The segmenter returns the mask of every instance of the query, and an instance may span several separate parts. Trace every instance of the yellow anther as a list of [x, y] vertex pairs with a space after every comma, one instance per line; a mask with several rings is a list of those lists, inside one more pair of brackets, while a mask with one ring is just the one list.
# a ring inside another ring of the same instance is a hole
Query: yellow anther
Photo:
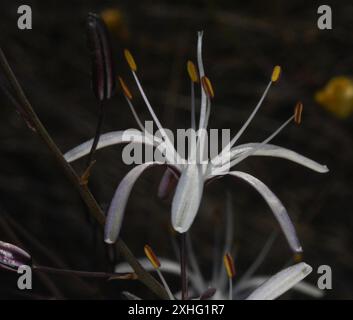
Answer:
[[304, 105], [300, 102], [298, 102], [295, 107], [294, 112], [294, 119], [295, 123], [299, 125], [301, 122], [303, 106]]
[[149, 245], [145, 245], [144, 248], [144, 250], [145, 254], [151, 263], [154, 268], [157, 269], [161, 266], [159, 259], [157, 257], [154, 253], [152, 249]]
[[214, 91], [211, 83], [208, 77], [204, 76], [201, 78], [201, 82], [204, 89], [209, 98], [214, 98]]
[[278, 65], [276, 65], [273, 70], [271, 78], [271, 81], [274, 82], [278, 81], [279, 78], [281, 73], [281, 67]]
[[303, 255], [300, 253], [295, 253], [293, 257], [294, 262], [297, 263], [302, 262], [303, 258]]
[[187, 63], [187, 69], [189, 76], [191, 80], [191, 81], [195, 83], [199, 81], [199, 79], [197, 71], [195, 64], [191, 61], [189, 60]]
[[125, 49], [124, 51], [124, 55], [127, 62], [132, 71], [137, 71], [137, 66], [133, 57], [131, 53], [128, 49]]
[[118, 77], [118, 79], [124, 94], [129, 100], [132, 100], [132, 95], [129, 89], [124, 81], [121, 77]]
[[223, 260], [226, 271], [229, 278], [234, 278], [235, 274], [235, 269], [233, 260], [229, 253], [227, 253], [226, 255], [225, 253]]

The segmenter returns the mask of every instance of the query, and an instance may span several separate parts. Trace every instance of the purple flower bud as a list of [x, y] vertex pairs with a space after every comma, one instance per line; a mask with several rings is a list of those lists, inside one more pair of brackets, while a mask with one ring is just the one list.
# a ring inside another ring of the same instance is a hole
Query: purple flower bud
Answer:
[[113, 63], [111, 45], [109, 40], [107, 28], [103, 20], [97, 15], [89, 12], [87, 19], [87, 27], [88, 45], [91, 53], [92, 65], [92, 84], [93, 90], [98, 100], [102, 101], [111, 98], [114, 92], [115, 86], [115, 75]]
[[29, 254], [20, 248], [12, 244], [0, 241], [0, 268], [2, 268], [8, 270], [17, 272], [18, 267], [22, 265], [30, 265], [32, 264], [31, 257]]

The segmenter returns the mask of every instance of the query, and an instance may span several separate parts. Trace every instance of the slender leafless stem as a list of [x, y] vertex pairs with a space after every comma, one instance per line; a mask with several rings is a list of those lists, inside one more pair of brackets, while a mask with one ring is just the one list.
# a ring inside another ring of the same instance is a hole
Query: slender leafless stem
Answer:
[[181, 242], [180, 247], [180, 257], [181, 275], [182, 295], [182, 300], [186, 300], [188, 296], [188, 284], [187, 273], [186, 269], [187, 265], [186, 245], [186, 233], [182, 233], [180, 237]]
[[128, 280], [132, 280], [137, 279], [137, 275], [134, 273], [116, 273], [98, 272], [94, 272], [77, 270], [61, 269], [45, 266], [38, 265], [34, 265], [32, 266], [33, 270], [46, 273], [64, 275], [73, 275], [81, 277], [94, 278], [115, 279]]
[[[16, 102], [17, 101], [26, 117], [29, 119], [31, 124], [43, 142], [50, 151], [57, 161], [59, 165], [73, 185], [79, 193], [88, 210], [95, 218], [100, 225], [104, 227], [105, 219], [105, 215], [97, 202], [91, 193], [87, 185], [80, 183], [80, 179], [69, 163], [65, 159], [63, 155], [43, 125], [32, 107], [23, 90], [16, 78], [1, 48], [0, 49], [0, 66], [4, 75], [13, 91]], [[122, 255], [131, 266], [137, 275], [140, 281], [144, 283], [148, 287], [157, 295], [161, 298], [168, 299], [168, 296], [164, 288], [143, 268], [123, 241], [119, 238], [115, 244]]]
[[99, 141], [99, 140], [102, 130], [105, 114], [105, 107], [104, 107], [102, 102], [100, 102], [99, 105], [99, 111], [98, 120], [95, 133], [93, 142], [87, 161], [87, 168], [89, 168], [91, 164], [94, 159], [94, 155], [96, 151]]

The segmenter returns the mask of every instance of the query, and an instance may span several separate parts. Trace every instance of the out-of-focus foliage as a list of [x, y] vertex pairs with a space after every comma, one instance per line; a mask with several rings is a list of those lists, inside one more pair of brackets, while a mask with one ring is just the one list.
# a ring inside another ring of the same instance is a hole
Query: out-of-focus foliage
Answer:
[[127, 26], [123, 12], [117, 8], [108, 8], [103, 10], [102, 9], [101, 16], [102, 18], [106, 24], [110, 32], [115, 36], [120, 39], [125, 40], [129, 38], [129, 33], [128, 26]]

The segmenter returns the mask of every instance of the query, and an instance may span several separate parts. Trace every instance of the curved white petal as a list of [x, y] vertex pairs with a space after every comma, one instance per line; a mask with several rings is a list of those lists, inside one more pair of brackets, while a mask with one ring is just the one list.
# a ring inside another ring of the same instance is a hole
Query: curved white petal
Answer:
[[177, 232], [182, 233], [186, 232], [190, 227], [193, 222], [198, 211], [202, 196], [204, 183], [201, 166], [195, 164], [188, 164], [182, 173], [179, 179], [173, 199], [172, 206], [172, 224], [174, 228]]
[[127, 291], [122, 291], [121, 295], [122, 294], [127, 300], [142, 300], [141, 298]]
[[280, 225], [283, 232], [286, 237], [289, 244], [293, 251], [297, 252], [301, 252], [302, 248], [298, 240], [295, 229], [291, 221], [285, 208], [281, 202], [273, 192], [262, 182], [256, 178], [244, 172], [236, 171], [231, 171], [227, 174], [240, 178], [248, 183], [258, 191], [267, 203], [271, 209]]
[[107, 216], [104, 233], [105, 243], [114, 243], [116, 240], [119, 234], [127, 202], [131, 192], [132, 188], [137, 180], [144, 171], [148, 168], [152, 166], [158, 165], [162, 165], [164, 163], [153, 162], [149, 162], [144, 164], [139, 165], [130, 170], [120, 183], [116, 190], [110, 205]]
[[[276, 157], [285, 159], [289, 160], [306, 167], [314, 171], [321, 173], [325, 173], [329, 171], [326, 165], [319, 164], [319, 163], [299, 154], [294, 151], [275, 145], [270, 144], [266, 144], [250, 156], [263, 156]], [[248, 152], [257, 147], [260, 143], [250, 143], [236, 146], [230, 150], [230, 156], [224, 156], [225, 160], [231, 161], [231, 160], [235, 159], [243, 153]], [[215, 162], [214, 165], [221, 164], [223, 159], [219, 159], [218, 162]]]
[[[126, 143], [144, 143], [148, 145], [157, 146], [162, 142], [159, 140], [155, 136], [153, 140], [144, 135], [141, 131], [134, 129], [128, 129], [130, 130], [117, 131], [109, 132], [101, 135], [99, 141], [97, 148], [98, 149], [117, 144]], [[91, 139], [77, 146], [69, 151], [65, 153], [64, 158], [65, 156], [66, 161], [71, 162], [80, 158], [86, 155], [90, 152], [92, 145], [94, 139]]]
[[275, 299], [287, 291], [303, 279], [312, 272], [312, 267], [305, 263], [303, 262], [297, 264], [283, 270], [279, 272], [273, 276], [253, 292], [246, 300], [271, 300]]
[[[236, 295], [243, 291], [259, 287], [268, 280], [269, 280], [270, 277], [266, 276], [257, 276], [248, 279], [240, 284], [237, 284], [232, 293]], [[323, 297], [324, 293], [323, 290], [321, 290], [315, 286], [311, 284], [304, 281], [298, 283], [292, 287], [292, 290], [294, 290], [301, 293], [314, 298], [319, 298]]]

